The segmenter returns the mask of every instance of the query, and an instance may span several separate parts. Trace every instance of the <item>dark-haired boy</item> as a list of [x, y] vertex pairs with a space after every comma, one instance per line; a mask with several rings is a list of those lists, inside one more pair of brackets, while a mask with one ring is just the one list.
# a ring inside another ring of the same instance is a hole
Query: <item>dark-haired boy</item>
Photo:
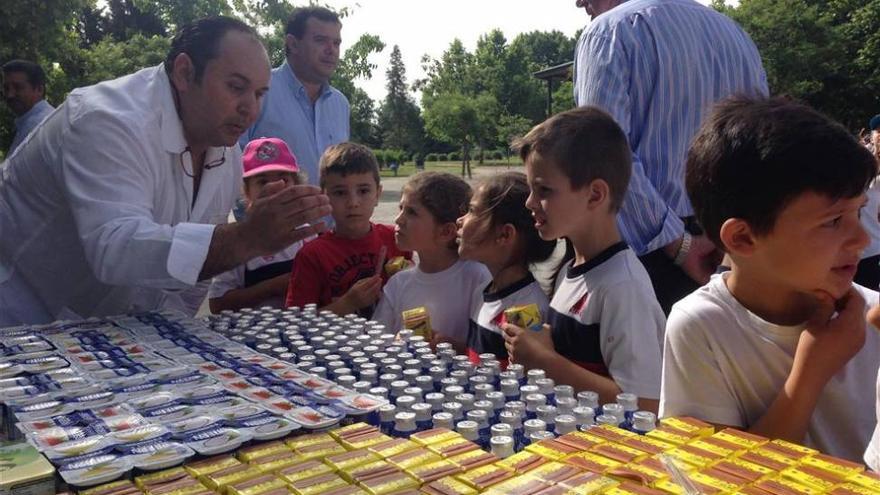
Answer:
[[865, 300], [875, 302], [878, 294], [852, 283], [861, 252], [869, 240], [858, 220], [865, 189], [876, 174], [874, 159], [844, 128], [809, 107], [783, 99], [736, 98], [721, 103], [701, 129], [688, 155], [686, 186], [698, 218], [710, 238], [731, 257], [731, 271], [713, 277], [709, 283], [674, 305], [667, 323], [660, 411], [662, 416], [691, 415], [713, 423], [745, 429], [757, 434], [807, 444], [835, 456], [859, 460], [874, 428], [874, 385], [880, 354], [880, 338], [876, 331], [866, 331]]
[[371, 218], [382, 192], [377, 160], [366, 146], [348, 142], [331, 146], [325, 152], [320, 161], [320, 185], [330, 199], [335, 229], [305, 244], [294, 259], [285, 306], [302, 306], [313, 303], [340, 316], [355, 312], [369, 318], [386, 280], [381, 252], [385, 248], [385, 260], [400, 256], [411, 259], [411, 253], [399, 250], [395, 242], [394, 228], [389, 225], [371, 223]]

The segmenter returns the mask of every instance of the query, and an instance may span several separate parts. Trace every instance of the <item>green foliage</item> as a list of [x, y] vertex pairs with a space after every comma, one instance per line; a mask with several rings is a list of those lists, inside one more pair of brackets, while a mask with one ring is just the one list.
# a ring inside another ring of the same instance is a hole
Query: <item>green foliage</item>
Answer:
[[462, 159], [462, 154], [454, 151], [455, 152], [450, 152], [447, 156], [449, 161], [457, 161]]
[[424, 149], [424, 124], [421, 118], [419, 109], [409, 92], [406, 81], [405, 68], [399, 46], [395, 45], [392, 50], [389, 68], [386, 73], [387, 81], [387, 95], [378, 112], [378, 124], [381, 134], [383, 146], [387, 148], [405, 149], [411, 152]]
[[448, 161], [449, 159], [447, 154], [443, 153], [440, 153], [436, 155], [437, 162], [438, 161]]
[[880, 0], [743, 0], [735, 7], [726, 5], [720, 0], [715, 0], [713, 7], [731, 16], [749, 33], [760, 51], [768, 77], [771, 93], [789, 95], [803, 100], [855, 130], [865, 125], [866, 119], [880, 107]]

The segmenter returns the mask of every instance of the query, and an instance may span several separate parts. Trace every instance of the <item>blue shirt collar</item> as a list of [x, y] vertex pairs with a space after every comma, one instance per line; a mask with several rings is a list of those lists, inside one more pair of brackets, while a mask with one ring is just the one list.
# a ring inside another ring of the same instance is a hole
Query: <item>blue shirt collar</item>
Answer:
[[[306, 97], [307, 95], [304, 86], [300, 80], [298, 79], [286, 58], [282, 66], [286, 69], [283, 72], [288, 76], [291, 87], [296, 95]], [[327, 97], [331, 92], [331, 87], [327, 82], [322, 85], [320, 96], [319, 94], [319, 99]]]

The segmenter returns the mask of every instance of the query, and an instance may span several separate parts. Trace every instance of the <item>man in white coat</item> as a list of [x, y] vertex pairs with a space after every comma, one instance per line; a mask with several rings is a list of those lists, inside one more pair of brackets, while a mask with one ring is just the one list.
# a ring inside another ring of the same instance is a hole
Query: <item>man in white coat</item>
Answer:
[[254, 30], [237, 20], [214, 16], [185, 25], [175, 37], [164, 64], [72, 92], [62, 106], [36, 129], [33, 136], [0, 168], [0, 326], [158, 309], [177, 309], [193, 314], [204, 296], [210, 278], [252, 258], [270, 254], [324, 229], [319, 219], [330, 213], [329, 201], [316, 187], [272, 184], [273, 194], [258, 201], [245, 221], [226, 225], [226, 218], [241, 187], [241, 156], [236, 140], [256, 119], [271, 76], [268, 57]]

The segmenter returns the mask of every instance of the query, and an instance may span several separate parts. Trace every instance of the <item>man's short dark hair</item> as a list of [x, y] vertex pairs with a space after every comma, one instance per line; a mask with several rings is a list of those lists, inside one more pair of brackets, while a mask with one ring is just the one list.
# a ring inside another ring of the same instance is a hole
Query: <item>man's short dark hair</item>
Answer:
[[5, 63], [2, 67], [3, 75], [16, 72], [24, 73], [26, 76], [29, 84], [35, 88], [40, 87], [45, 89], [46, 83], [46, 76], [44, 70], [39, 64], [29, 61], [17, 59]]
[[371, 173], [378, 187], [380, 183], [379, 168], [376, 157], [368, 147], [360, 144], [349, 142], [343, 142], [326, 148], [319, 161], [319, 181], [321, 188], [325, 187], [326, 175], [337, 174], [343, 177], [353, 174]]
[[181, 27], [173, 38], [170, 49], [164, 63], [166, 73], [170, 76], [173, 69], [174, 60], [182, 53], [186, 53], [193, 62], [195, 73], [195, 81], [199, 84], [208, 62], [216, 58], [220, 42], [228, 31], [238, 31], [252, 35], [255, 39], [259, 39], [257, 32], [251, 27], [237, 19], [223, 16], [212, 16], [198, 19]]
[[853, 198], [863, 193], [877, 174], [877, 164], [868, 150], [842, 126], [814, 109], [786, 98], [760, 98], [736, 96], [719, 103], [700, 129], [688, 154], [685, 182], [697, 218], [711, 240], [721, 249], [720, 228], [727, 219], [736, 218], [744, 220], [758, 236], [771, 232], [781, 211], [801, 194], [807, 192], [822, 194], [833, 200]]
[[323, 22], [341, 23], [339, 16], [335, 12], [323, 7], [312, 6], [294, 9], [288, 19], [286, 26], [285, 34], [292, 35], [299, 39], [303, 37], [308, 19], [313, 17]]
[[631, 153], [626, 137], [620, 127], [608, 113], [596, 107], [586, 106], [556, 114], [535, 127], [523, 137], [513, 143], [513, 150], [518, 152], [524, 162], [535, 153], [547, 160], [560, 169], [569, 180], [572, 188], [578, 189], [597, 179], [605, 180], [610, 190], [610, 212], [618, 212], [621, 206], [630, 180], [632, 165]]

